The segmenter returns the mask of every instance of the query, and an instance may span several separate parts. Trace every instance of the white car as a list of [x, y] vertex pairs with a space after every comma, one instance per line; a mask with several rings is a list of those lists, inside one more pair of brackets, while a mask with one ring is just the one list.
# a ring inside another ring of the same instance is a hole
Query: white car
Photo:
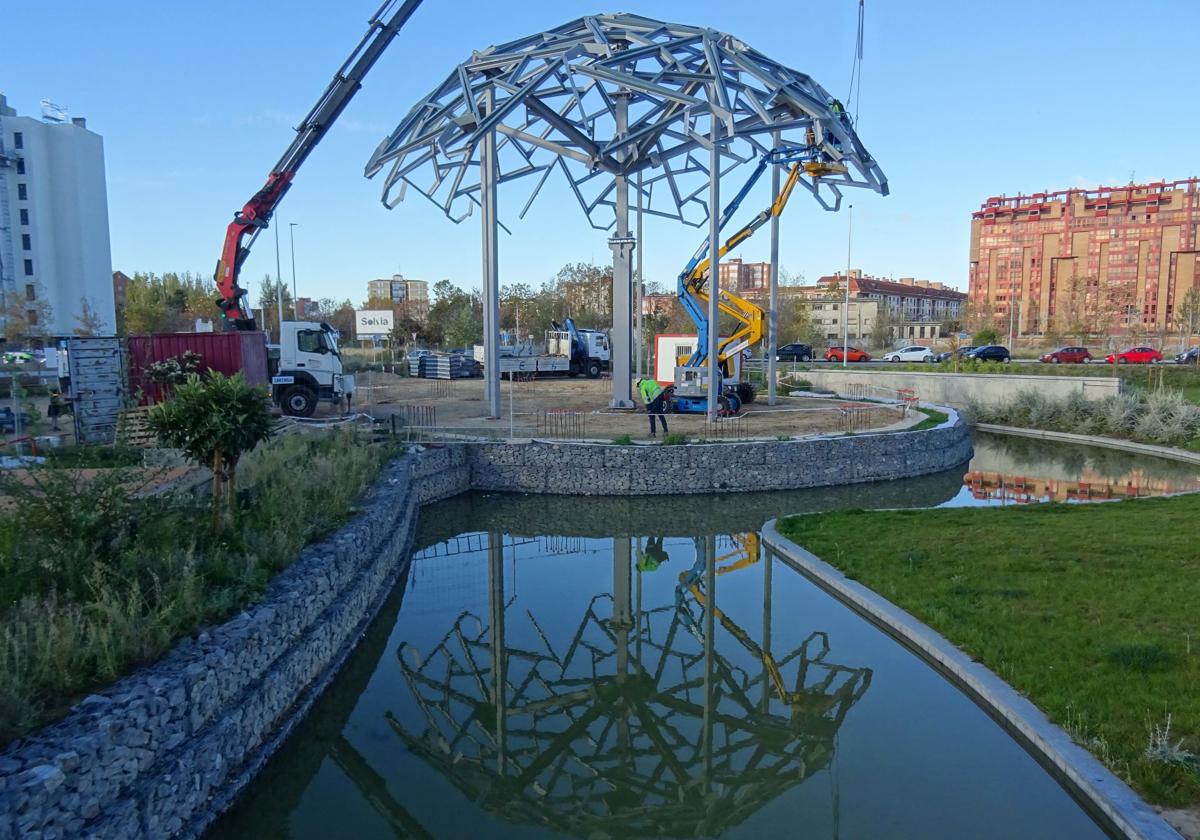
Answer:
[[890, 362], [932, 362], [934, 359], [934, 354], [931, 349], [926, 347], [913, 345], [900, 348], [884, 355], [884, 360]]

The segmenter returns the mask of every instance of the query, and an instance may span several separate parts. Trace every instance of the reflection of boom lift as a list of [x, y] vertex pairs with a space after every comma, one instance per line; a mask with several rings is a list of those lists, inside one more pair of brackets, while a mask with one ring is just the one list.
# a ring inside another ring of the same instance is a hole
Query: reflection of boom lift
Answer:
[[[709, 297], [706, 288], [711, 260], [708, 255], [709, 243], [706, 238], [678, 277], [677, 289], [682, 305], [697, 326], [698, 336], [696, 348], [684, 365], [676, 369], [674, 409], [686, 413], [703, 413], [707, 411], [708, 341], [709, 330], [718, 328], [708, 322]], [[822, 176], [847, 172], [847, 165], [833, 160], [818, 147], [810, 131], [809, 144], [804, 147], [782, 147], [764, 154], [746, 182], [726, 207], [719, 220], [718, 229], [723, 230], [762, 175], [771, 165], [790, 163], [791, 167], [779, 195], [770, 205], [726, 240], [718, 255], [723, 257], [749, 238], [768, 221], [781, 215], [799, 178], [806, 173], [816, 181]], [[738, 326], [727, 336], [719, 337], [717, 344], [717, 361], [723, 379], [720, 400], [721, 413], [735, 413], [754, 398], [753, 386], [734, 378], [733, 357], [763, 340], [765, 313], [758, 305], [721, 287], [718, 300], [719, 311], [734, 319]]]

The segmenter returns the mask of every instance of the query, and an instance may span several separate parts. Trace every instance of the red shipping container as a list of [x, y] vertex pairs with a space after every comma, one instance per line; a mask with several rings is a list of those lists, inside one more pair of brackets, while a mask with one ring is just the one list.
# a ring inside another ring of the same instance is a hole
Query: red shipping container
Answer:
[[206, 333], [175, 333], [128, 337], [127, 342], [128, 370], [131, 395], [140, 395], [139, 404], [148, 405], [161, 401], [163, 396], [160, 386], [149, 378], [148, 371], [151, 364], [182, 355], [187, 350], [201, 355], [200, 371], [211, 370], [228, 375], [241, 371], [249, 383], [266, 387], [269, 383], [265, 334], [260, 331], [230, 331]]

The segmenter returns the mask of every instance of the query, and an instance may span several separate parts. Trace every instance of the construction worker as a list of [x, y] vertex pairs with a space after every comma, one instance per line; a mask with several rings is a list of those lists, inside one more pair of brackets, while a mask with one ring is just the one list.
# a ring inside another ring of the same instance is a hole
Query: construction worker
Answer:
[[63, 412], [63, 404], [61, 394], [57, 391], [52, 391], [50, 395], [48, 414], [52, 421], [51, 431], [60, 431], [60, 417]]
[[643, 401], [649, 416], [650, 432], [649, 437], [656, 438], [656, 417], [661, 424], [665, 435], [669, 433], [665, 415], [667, 408], [664, 389], [653, 379], [641, 378], [636, 383], [637, 390]]

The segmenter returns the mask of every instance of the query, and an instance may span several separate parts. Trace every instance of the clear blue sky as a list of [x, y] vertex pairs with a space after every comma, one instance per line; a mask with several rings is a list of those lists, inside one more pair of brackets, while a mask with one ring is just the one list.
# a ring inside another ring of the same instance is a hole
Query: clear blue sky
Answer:
[[[1195, 50], [1188, 41], [1200, 27], [1200, 2], [1078, 0], [975, 3], [867, 0], [864, 82], [858, 132], [889, 177], [892, 196], [855, 195], [853, 264], [872, 274], [929, 278], [966, 288], [969, 215], [989, 195], [1186, 176], [1200, 172]], [[224, 3], [66, 2], [9, 4], [4, 13], [5, 47], [0, 56], [0, 89], [21, 113], [36, 115], [41, 97], [67, 105], [105, 138], [114, 269], [213, 271], [227, 220], [261, 184], [302, 117], [361, 34], [377, 0]], [[362, 168], [379, 141], [421, 96], [473, 50], [608, 9], [576, 0], [492, 3], [426, 0], [325, 141], [308, 161], [276, 217], [289, 280], [288, 222], [296, 222], [296, 254], [301, 295], [364, 298], [366, 280], [400, 271], [410, 277], [478, 287], [480, 247], [477, 217], [455, 226], [420, 196], [389, 212], [379, 204], [380, 182], [363, 179]], [[810, 74], [839, 97], [848, 86], [856, 0], [811, 3], [777, 0], [749, 3], [648, 1], [623, 10], [730, 32], [777, 60]], [[501, 194], [501, 213], [515, 233], [501, 238], [501, 282], [542, 282], [566, 262], [609, 260], [605, 234], [590, 229], [564, 184], [549, 187], [523, 222]], [[846, 217], [824, 212], [798, 194], [783, 222], [782, 265], [811, 279], [846, 266]], [[703, 234], [693, 229], [654, 220], [646, 229], [645, 278], [669, 285]], [[275, 268], [271, 230], [260, 239], [244, 270], [247, 286]], [[741, 257], [767, 259], [767, 237], [745, 244]]]

